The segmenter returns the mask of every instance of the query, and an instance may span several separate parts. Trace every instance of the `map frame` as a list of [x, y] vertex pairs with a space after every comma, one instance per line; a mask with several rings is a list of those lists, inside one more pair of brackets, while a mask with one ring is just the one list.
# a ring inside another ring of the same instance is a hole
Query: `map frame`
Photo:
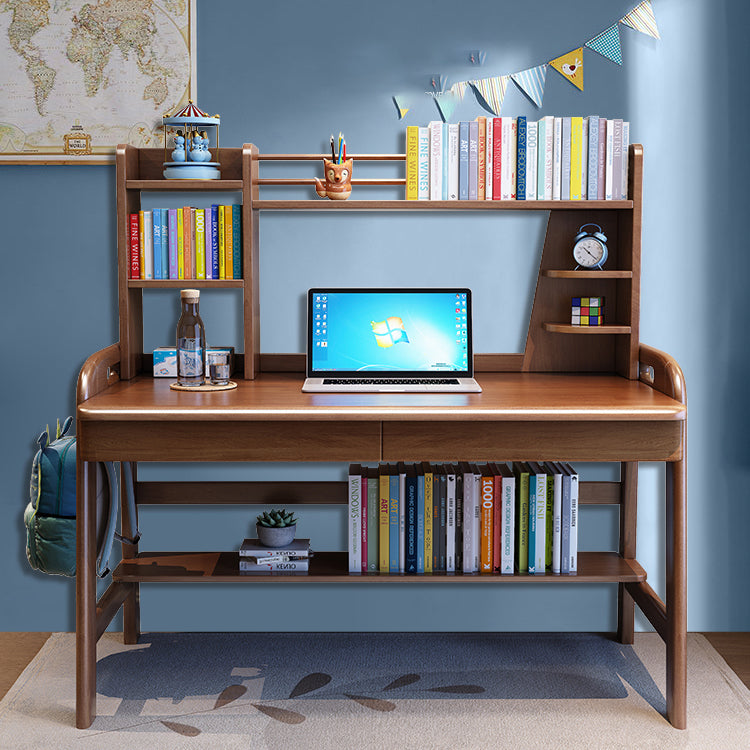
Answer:
[[[41, 150], [31, 152], [18, 152], [0, 151], [0, 165], [110, 165], [115, 163], [115, 150], [118, 142], [96, 147], [110, 149], [111, 153], [102, 152], [92, 153], [90, 135], [85, 132], [85, 128], [76, 124], [71, 126], [71, 131], [63, 136], [63, 142], [58, 150], [45, 148]], [[189, 62], [189, 76], [186, 90], [182, 97], [169, 108], [176, 112], [187, 104], [189, 100], [197, 101], [197, 37], [196, 0], [185, 0], [188, 32], [187, 39]], [[123, 120], [123, 127], [134, 126], [136, 123]]]

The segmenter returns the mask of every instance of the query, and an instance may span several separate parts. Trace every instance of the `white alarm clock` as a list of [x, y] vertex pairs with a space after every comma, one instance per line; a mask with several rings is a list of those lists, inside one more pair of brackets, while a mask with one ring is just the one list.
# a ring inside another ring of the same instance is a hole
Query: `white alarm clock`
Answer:
[[[577, 264], [576, 270], [580, 268], [590, 270], [597, 269], [601, 270], [608, 256], [607, 239], [599, 225], [590, 223], [581, 226], [574, 240], [573, 251], [573, 258]], [[595, 227], [596, 231], [586, 231], [588, 227]]]

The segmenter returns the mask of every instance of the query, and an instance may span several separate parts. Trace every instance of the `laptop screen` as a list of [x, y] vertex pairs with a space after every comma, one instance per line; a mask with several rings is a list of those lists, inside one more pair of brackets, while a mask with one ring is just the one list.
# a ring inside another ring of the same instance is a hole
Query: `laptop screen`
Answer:
[[465, 288], [435, 289], [318, 289], [308, 290], [307, 377], [319, 377], [331, 374], [383, 376], [392, 373], [402, 376], [423, 376], [451, 374], [457, 377], [473, 376], [471, 309], [471, 291]]

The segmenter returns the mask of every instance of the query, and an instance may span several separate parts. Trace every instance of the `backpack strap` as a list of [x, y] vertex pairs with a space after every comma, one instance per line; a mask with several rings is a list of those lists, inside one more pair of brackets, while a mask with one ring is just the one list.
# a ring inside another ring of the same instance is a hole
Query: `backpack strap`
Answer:
[[114, 540], [130, 544], [137, 544], [140, 538], [140, 533], [137, 527], [137, 517], [131, 466], [130, 462], [122, 462], [126, 495], [126, 510], [128, 514], [131, 529], [135, 529], [135, 536], [131, 539], [123, 536], [117, 532], [118, 499], [118, 487], [117, 476], [113, 462], [102, 462], [109, 482], [109, 507], [107, 524], [101, 550], [97, 556], [97, 575], [102, 579], [110, 573], [109, 560]]
[[125, 537], [118, 533], [115, 534], [115, 538], [120, 542], [135, 545], [139, 542], [141, 535], [138, 528], [137, 515], [134, 494], [132, 466], [129, 461], [123, 461], [122, 466], [124, 477], [124, 484], [126, 492], [126, 509], [128, 514], [130, 530], [134, 530], [134, 536], [130, 538]]

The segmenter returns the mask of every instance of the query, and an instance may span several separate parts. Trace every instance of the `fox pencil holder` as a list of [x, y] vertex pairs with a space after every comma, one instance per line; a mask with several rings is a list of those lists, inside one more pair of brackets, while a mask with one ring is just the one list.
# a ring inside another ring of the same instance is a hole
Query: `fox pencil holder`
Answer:
[[336, 163], [332, 160], [324, 159], [325, 183], [315, 177], [316, 191], [320, 197], [327, 197], [332, 200], [345, 200], [351, 195], [352, 187], [351, 181], [352, 169], [352, 159], [348, 159], [340, 163]]

